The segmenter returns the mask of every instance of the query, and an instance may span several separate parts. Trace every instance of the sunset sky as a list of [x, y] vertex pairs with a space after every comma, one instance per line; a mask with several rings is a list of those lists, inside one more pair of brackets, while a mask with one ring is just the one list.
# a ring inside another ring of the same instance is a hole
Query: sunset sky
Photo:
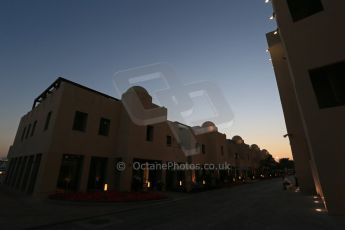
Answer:
[[[214, 83], [220, 88], [219, 93], [224, 96], [234, 115], [232, 127], [224, 131], [230, 139], [233, 135], [240, 135], [247, 144], [256, 144], [266, 149], [276, 158], [292, 157], [288, 139], [282, 137], [286, 131], [281, 105], [272, 66], [269, 59], [265, 34], [276, 28], [275, 22], [268, 20], [272, 12], [271, 4], [265, 4], [263, 0], [177, 0], [173, 1], [163, 0], [142, 0], [104, 1], [88, 0], [31, 1], [5, 0], [0, 2], [0, 150], [0, 156], [5, 156], [14, 138], [20, 117], [30, 110], [34, 99], [38, 95], [54, 81], [58, 75], [113, 96], [120, 97], [113, 84], [114, 74], [120, 71], [158, 63], [166, 63], [172, 67], [182, 85], [205, 81]], [[151, 94], [155, 90], [153, 85], [145, 85]], [[207, 109], [201, 108], [200, 113], [208, 117]], [[175, 119], [169, 115], [169, 119]]]

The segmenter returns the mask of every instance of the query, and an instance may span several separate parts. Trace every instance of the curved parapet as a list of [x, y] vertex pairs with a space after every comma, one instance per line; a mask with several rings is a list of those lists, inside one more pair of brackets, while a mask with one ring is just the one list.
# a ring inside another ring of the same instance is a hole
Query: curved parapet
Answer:
[[159, 107], [158, 105], [152, 103], [152, 98], [145, 88], [138, 86], [133, 86], [126, 91], [121, 97], [122, 103], [124, 106], [132, 121], [133, 122], [138, 125], [146, 125], [155, 124], [163, 122], [167, 120], [167, 109], [163, 107]]

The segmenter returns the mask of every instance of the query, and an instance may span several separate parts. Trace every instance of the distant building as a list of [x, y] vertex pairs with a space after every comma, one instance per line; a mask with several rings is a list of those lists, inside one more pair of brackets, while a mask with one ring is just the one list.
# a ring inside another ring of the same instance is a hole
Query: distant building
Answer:
[[[35, 100], [31, 111], [22, 117], [15, 139], [8, 156], [9, 162], [8, 174], [5, 183], [13, 189], [38, 196], [44, 196], [59, 191], [86, 191], [103, 190], [106, 186], [108, 190], [116, 190], [127, 191], [145, 189], [175, 189], [189, 191], [197, 187], [213, 186], [220, 183], [224, 183], [245, 178], [258, 173], [258, 161], [262, 160], [264, 156], [258, 147], [253, 150], [242, 141], [227, 140], [225, 134], [219, 133], [216, 126], [211, 122], [206, 122], [200, 127], [190, 127], [180, 123], [166, 120], [167, 109], [154, 104], [151, 97], [144, 88], [136, 86], [129, 89], [122, 96], [122, 101], [65, 79], [59, 78], [39, 96]], [[179, 164], [191, 163], [203, 165], [208, 164], [228, 163], [232, 166], [225, 170], [190, 170], [186, 171], [166, 170], [151, 170], [147, 168], [139, 170], [134, 170], [134, 163], [147, 163], [156, 164], [169, 162]], [[164, 119], [156, 123], [138, 125], [134, 120], [141, 116], [149, 120], [148, 116], [136, 108], [126, 108], [125, 101], [152, 111]], [[120, 161], [126, 163], [126, 169], [120, 170], [116, 167]], [[141, 104], [136, 104], [138, 98]]]
[[330, 214], [345, 214], [345, 159], [345, 138], [344, 134], [345, 126], [345, 32], [343, 28], [345, 20], [345, 1], [327, 0], [272, 0], [274, 15], [277, 21], [278, 29], [267, 34], [267, 38], [282, 103], [287, 128], [296, 167], [297, 174], [302, 191], [312, 194], [316, 191], [323, 199]]

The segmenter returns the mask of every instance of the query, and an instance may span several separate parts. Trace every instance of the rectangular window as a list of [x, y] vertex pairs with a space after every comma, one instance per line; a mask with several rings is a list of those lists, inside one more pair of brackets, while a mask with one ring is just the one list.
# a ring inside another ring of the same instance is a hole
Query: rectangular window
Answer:
[[23, 191], [24, 192], [26, 188], [29, 177], [33, 163], [34, 157], [33, 155], [29, 157], [28, 161], [24, 174], [23, 182], [21, 187], [21, 191]]
[[31, 124], [29, 124], [27, 132], [25, 138], [26, 140], [29, 136], [29, 134], [31, 130]]
[[206, 148], [204, 144], [201, 145], [202, 153], [205, 154], [206, 152]]
[[20, 188], [20, 186], [21, 184], [24, 171], [27, 161], [27, 156], [23, 157], [19, 167], [18, 176], [18, 178], [16, 182], [15, 187], [16, 189]]
[[88, 114], [83, 112], [77, 111], [76, 110], [75, 114], [73, 126], [73, 130], [84, 132], [86, 131], [87, 122], [88, 116]]
[[59, 176], [58, 178], [57, 187], [63, 189], [67, 191], [77, 191], [79, 186], [81, 174], [82, 165], [83, 161], [83, 156], [80, 155], [64, 154], [62, 159]]
[[6, 185], [10, 185], [14, 171], [15, 171], [16, 163], [17, 159], [16, 158], [13, 158], [9, 159], [9, 166], [8, 173], [5, 180]]
[[224, 149], [222, 145], [221, 147], [221, 154], [223, 157], [224, 153]]
[[99, 135], [106, 136], [110, 135], [109, 134], [110, 126], [110, 120], [105, 118], [101, 118], [100, 120], [99, 131]]
[[105, 182], [106, 171], [107, 167], [107, 158], [99, 157], [92, 157], [91, 159], [89, 172], [88, 187], [89, 190], [102, 190]]
[[15, 186], [15, 184], [17, 180], [19, 172], [20, 166], [21, 168], [22, 158], [24, 157], [19, 157], [16, 163], [15, 171], [14, 172], [13, 177], [13, 181], [12, 179], [10, 186], [11, 184], [11, 187]]
[[345, 61], [341, 62], [314, 69], [309, 71], [311, 82], [318, 102], [319, 108], [327, 108], [339, 106], [345, 106]]
[[153, 140], [154, 131], [154, 127], [149, 125], [148, 124], [146, 131], [146, 140], [152, 142]]
[[298, 21], [315, 14], [321, 11], [323, 11], [323, 6], [321, 2], [321, 0], [287, 0], [288, 7], [292, 18], [294, 22]]
[[50, 111], [47, 115], [45, 123], [44, 130], [47, 130], [49, 127], [49, 125], [51, 117], [52, 112]]
[[198, 143], [196, 143], [195, 146], [197, 152], [200, 153], [201, 149], [200, 151], [200, 144]]
[[21, 140], [22, 141], [23, 141], [26, 133], [26, 127], [24, 127], [24, 129], [22, 133]]
[[166, 142], [167, 146], [171, 146], [172, 144], [172, 137], [169, 135], [167, 135], [166, 138]]
[[42, 154], [37, 154], [35, 158], [30, 177], [27, 192], [29, 194], [31, 194], [34, 190], [37, 178], [38, 172], [39, 172], [40, 164], [42, 156]]
[[5, 184], [8, 185], [9, 185], [10, 179], [13, 171], [15, 160], [16, 159], [13, 158], [9, 159], [9, 162], [7, 174], [5, 180]]
[[37, 124], [37, 120], [36, 120], [33, 125], [32, 130], [30, 136], [32, 137], [34, 134]]

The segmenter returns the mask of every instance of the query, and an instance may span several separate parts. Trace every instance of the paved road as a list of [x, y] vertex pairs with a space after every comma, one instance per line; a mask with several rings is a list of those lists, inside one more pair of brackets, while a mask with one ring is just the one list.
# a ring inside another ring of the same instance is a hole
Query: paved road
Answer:
[[225, 189], [216, 190], [194, 194], [173, 194], [174, 199], [158, 202], [147, 202], [139, 204], [132, 204], [114, 208], [110, 206], [99, 206], [96, 208], [87, 208], [87, 214], [71, 216], [60, 220], [47, 221], [42, 225], [36, 224], [37, 229], [142, 229], [232, 229], [239, 230], [243, 229], [248, 230], [252, 229], [259, 230], [263, 229], [268, 230], [272, 229], [291, 230], [319, 230], [345, 230], [345, 219], [342, 217], [330, 217], [324, 212], [318, 212], [314, 210], [317, 208], [323, 209], [321, 203], [316, 204], [313, 197], [290, 191], [283, 191], [280, 179], [269, 180]]

